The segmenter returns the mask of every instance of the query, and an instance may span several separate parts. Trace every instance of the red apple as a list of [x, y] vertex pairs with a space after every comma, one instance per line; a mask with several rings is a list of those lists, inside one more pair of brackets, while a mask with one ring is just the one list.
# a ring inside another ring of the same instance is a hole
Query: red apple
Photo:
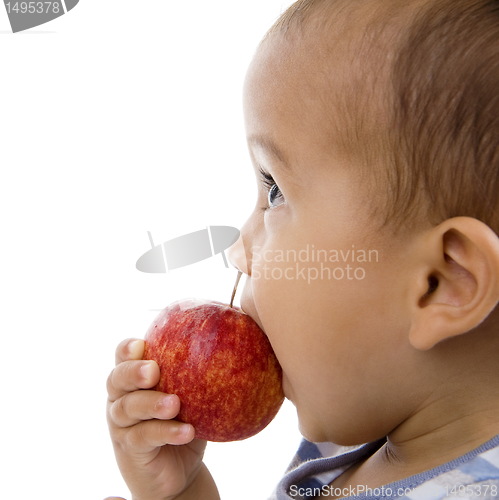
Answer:
[[160, 368], [160, 380], [155, 389], [166, 393], [178, 395], [181, 402], [181, 409], [177, 419], [192, 424], [196, 432], [196, 438], [219, 442], [239, 440], [253, 436], [267, 426], [277, 413], [283, 401], [282, 372], [267, 337], [252, 318], [239, 309], [218, 302], [189, 299], [173, 303], [164, 309], [150, 327], [145, 336], [146, 345], [144, 359], [156, 360]]

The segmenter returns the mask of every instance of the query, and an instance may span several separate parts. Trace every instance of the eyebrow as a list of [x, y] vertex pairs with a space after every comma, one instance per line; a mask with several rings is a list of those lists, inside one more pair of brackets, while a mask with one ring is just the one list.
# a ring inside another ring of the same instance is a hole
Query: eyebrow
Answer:
[[284, 153], [272, 139], [268, 137], [260, 135], [251, 135], [248, 139], [248, 144], [250, 147], [260, 147], [277, 160], [285, 167], [289, 168], [289, 163]]

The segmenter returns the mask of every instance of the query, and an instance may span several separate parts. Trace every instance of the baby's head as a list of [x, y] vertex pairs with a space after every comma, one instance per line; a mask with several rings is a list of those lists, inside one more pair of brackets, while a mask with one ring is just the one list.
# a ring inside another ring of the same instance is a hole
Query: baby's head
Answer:
[[419, 406], [446, 396], [447, 387], [439, 378], [477, 377], [468, 361], [470, 351], [483, 368], [495, 366], [499, 347], [496, 304], [499, 297], [499, 160], [497, 142], [499, 134], [499, 63], [497, 47], [499, 38], [499, 10], [494, 1], [300, 0], [284, 13], [264, 39], [249, 70], [245, 88], [245, 119], [250, 151], [259, 180], [258, 204], [241, 233], [243, 245], [233, 251], [232, 259], [249, 277], [240, 303], [267, 332], [283, 368], [285, 394], [296, 404], [303, 434], [313, 440], [353, 444], [384, 436], [415, 412]]
[[438, 223], [453, 216], [465, 215], [483, 220], [499, 235], [499, 96], [497, 89], [499, 78], [499, 9], [496, 0], [441, 0], [385, 1], [299, 0], [281, 17], [268, 33], [264, 45], [278, 38], [299, 44], [310, 42], [310, 70], [324, 86], [315, 88], [310, 98], [322, 100], [325, 122], [315, 125], [327, 128], [348, 155], [357, 154], [360, 167], [380, 198], [371, 200], [376, 214], [389, 226], [411, 228], [415, 221]]

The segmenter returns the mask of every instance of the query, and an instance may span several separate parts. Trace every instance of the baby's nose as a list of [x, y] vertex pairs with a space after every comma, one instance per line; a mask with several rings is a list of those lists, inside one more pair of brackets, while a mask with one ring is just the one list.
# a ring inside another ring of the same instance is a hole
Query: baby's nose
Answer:
[[250, 271], [251, 267], [250, 258], [247, 252], [245, 247], [242, 232], [239, 237], [235, 243], [227, 250], [227, 255], [230, 262], [234, 267], [246, 275], [250, 275]]

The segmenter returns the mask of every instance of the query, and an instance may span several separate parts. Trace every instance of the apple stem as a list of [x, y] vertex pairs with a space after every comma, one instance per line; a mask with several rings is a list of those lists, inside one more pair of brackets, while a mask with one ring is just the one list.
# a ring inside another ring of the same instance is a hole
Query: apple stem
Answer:
[[233, 303], [236, 293], [239, 282], [242, 275], [242, 271], [238, 271], [238, 273], [235, 284], [233, 290], [230, 302], [230, 306], [231, 308], [233, 307]]

